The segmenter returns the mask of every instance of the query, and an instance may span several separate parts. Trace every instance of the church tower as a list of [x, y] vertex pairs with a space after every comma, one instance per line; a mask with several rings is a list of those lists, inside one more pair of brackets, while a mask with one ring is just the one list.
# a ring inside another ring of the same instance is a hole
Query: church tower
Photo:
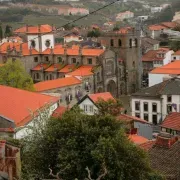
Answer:
[[140, 37], [140, 32], [138, 29], [130, 27], [124, 27], [126, 28], [122, 28], [117, 32], [109, 32], [104, 34], [99, 38], [99, 42], [106, 47], [110, 48], [111, 49], [116, 52], [117, 56], [117, 61], [121, 59], [124, 68], [123, 69], [123, 80], [125, 83], [125, 90], [126, 94], [130, 94], [135, 92], [140, 89], [141, 85], [142, 67], [141, 58]]

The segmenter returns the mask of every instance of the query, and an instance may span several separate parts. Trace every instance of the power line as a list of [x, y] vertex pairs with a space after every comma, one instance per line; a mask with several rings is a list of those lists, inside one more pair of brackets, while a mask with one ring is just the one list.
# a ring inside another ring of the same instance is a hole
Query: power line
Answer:
[[[119, 1], [121, 0], [116, 0], [112, 2], [107, 4], [108, 5], [105, 5], [99, 8], [98, 9], [93, 11], [88, 14], [78, 18], [59, 27], [57, 28], [55, 29], [57, 30], [53, 30], [53, 27], [51, 31], [40, 35], [41, 38], [41, 36], [51, 33], [56, 32], [54, 33], [58, 33], [55, 31], [59, 31], [61, 28], [65, 28], [64, 27], [76, 22], [89, 16], [105, 8], [114, 4]], [[36, 37], [26, 42], [21, 43], [15, 47], [21, 46], [21, 45], [36, 39], [39, 38], [39, 37]], [[67, 35], [72, 34], [70, 33], [67, 34], [60, 37], [63, 37]], [[0, 53], [2, 52], [6, 52], [6, 50], [2, 51], [0, 51]], [[14, 47], [13, 47], [9, 50], [13, 50]]]

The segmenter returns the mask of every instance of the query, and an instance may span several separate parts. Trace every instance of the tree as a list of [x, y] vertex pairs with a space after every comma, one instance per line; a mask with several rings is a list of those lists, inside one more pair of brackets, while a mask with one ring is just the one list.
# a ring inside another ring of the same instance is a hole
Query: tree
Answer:
[[101, 34], [99, 30], [97, 29], [93, 29], [93, 30], [88, 32], [87, 37], [99, 37]]
[[27, 74], [23, 66], [19, 60], [11, 61], [13, 60], [8, 60], [8, 61], [4, 66], [0, 67], [0, 84], [3, 85], [9, 86], [26, 90], [33, 91], [34, 89], [33, 85], [33, 81], [29, 74]]
[[3, 34], [2, 25], [0, 23], [0, 40], [4, 39], [3, 38]]
[[6, 24], [5, 32], [4, 36], [7, 37], [13, 36], [12, 35], [12, 31], [11, 26], [7, 25]]
[[94, 179], [99, 179], [101, 178], [111, 180], [130, 180], [134, 179], [143, 180], [150, 180], [149, 175], [154, 173], [150, 168], [147, 156], [145, 152], [131, 143], [127, 138], [127, 137], [124, 133], [122, 122], [118, 121], [110, 115], [102, 116], [90, 116], [83, 114], [78, 108], [74, 108], [71, 110], [66, 112], [61, 119], [50, 119], [40, 135], [35, 133], [31, 136], [24, 138], [22, 152], [22, 167], [23, 173], [29, 176], [33, 175], [40, 178], [50, 178], [55, 177], [58, 179], [71, 180], [76, 178], [80, 180], [84, 179], [88, 177], [89, 180]]
[[173, 40], [169, 42], [170, 46], [170, 48], [174, 51], [176, 51], [180, 49], [180, 40]]

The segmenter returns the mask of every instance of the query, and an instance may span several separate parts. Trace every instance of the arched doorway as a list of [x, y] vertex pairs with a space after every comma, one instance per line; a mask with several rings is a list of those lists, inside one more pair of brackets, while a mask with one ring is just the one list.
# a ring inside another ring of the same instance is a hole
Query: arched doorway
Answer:
[[107, 85], [107, 91], [111, 93], [114, 97], [117, 97], [117, 90], [116, 83], [112, 80], [110, 80]]

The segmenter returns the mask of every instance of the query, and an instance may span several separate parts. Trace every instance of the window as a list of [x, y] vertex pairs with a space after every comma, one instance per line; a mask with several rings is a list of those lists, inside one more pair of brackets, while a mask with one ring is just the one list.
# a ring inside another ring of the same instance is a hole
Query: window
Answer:
[[173, 57], [174, 60], [176, 60], [176, 57]]
[[35, 48], [36, 44], [34, 40], [31, 40], [31, 47], [34, 48]]
[[149, 121], [148, 114], [144, 114], [144, 120], [148, 121], [148, 119]]
[[140, 113], [135, 113], [135, 117], [140, 118]]
[[109, 75], [113, 74], [114, 72], [114, 65], [112, 61], [108, 61], [106, 65], [106, 74]]
[[122, 46], [122, 42], [120, 38], [118, 41], [119, 48], [120, 47]]
[[135, 47], [138, 47], [138, 41], [139, 40], [135, 39]]
[[47, 48], [50, 47], [50, 40], [46, 40], [45, 43], [45, 45]]
[[134, 60], [132, 64], [133, 68], [135, 68], [135, 62]]
[[157, 125], [157, 115], [152, 115], [152, 120], [154, 125]]
[[144, 105], [144, 111], [148, 111], [148, 103], [145, 102]]
[[110, 41], [110, 44], [113, 48], [114, 44], [114, 40], [112, 38]]
[[93, 112], [93, 109], [94, 111], [93, 106], [94, 105], [90, 105], [89, 108], [90, 108], [90, 112], [94, 113]]
[[136, 101], [135, 104], [135, 110], [138, 111], [140, 110], [140, 102]]
[[34, 57], [34, 62], [38, 62], [38, 57]]
[[172, 102], [172, 97], [173, 96], [169, 95], [167, 97], [167, 102]]
[[57, 58], [58, 62], [58, 63], [62, 63], [62, 58], [60, 57]]
[[76, 63], [76, 58], [72, 58], [72, 63], [76, 64], [74, 63]]
[[167, 104], [167, 114], [171, 113], [172, 111], [172, 105], [171, 104]]
[[130, 39], [129, 42], [129, 47], [132, 48], [132, 39]]
[[92, 58], [88, 58], [88, 64], [92, 64]]
[[40, 77], [39, 73], [36, 73], [36, 79], [40, 79]]
[[84, 112], [87, 112], [87, 105], [84, 105]]
[[47, 62], [49, 61], [49, 57], [47, 55], [45, 58], [46, 63]]
[[157, 105], [158, 104], [154, 103], [152, 105], [152, 110], [153, 112], [157, 112]]

